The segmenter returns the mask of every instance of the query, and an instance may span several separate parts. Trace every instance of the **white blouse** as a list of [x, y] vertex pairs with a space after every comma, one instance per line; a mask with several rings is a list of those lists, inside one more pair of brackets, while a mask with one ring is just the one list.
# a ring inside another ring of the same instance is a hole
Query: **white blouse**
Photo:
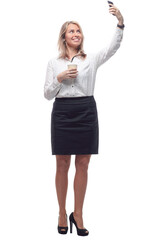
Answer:
[[53, 99], [54, 97], [58, 98], [67, 97], [73, 97], [92, 96], [94, 93], [94, 89], [97, 69], [104, 63], [112, 56], [114, 55], [120, 46], [123, 36], [123, 30], [117, 27], [116, 28], [114, 35], [110, 44], [106, 47], [102, 49], [97, 53], [87, 54], [87, 56], [84, 60], [77, 56], [74, 57], [72, 63], [77, 64], [78, 76], [74, 79], [65, 79], [60, 83], [57, 79], [57, 75], [62, 72], [68, 69], [66, 66], [72, 62], [68, 58], [64, 59], [58, 59], [58, 57], [50, 59], [48, 63], [44, 88], [44, 97], [49, 100]]

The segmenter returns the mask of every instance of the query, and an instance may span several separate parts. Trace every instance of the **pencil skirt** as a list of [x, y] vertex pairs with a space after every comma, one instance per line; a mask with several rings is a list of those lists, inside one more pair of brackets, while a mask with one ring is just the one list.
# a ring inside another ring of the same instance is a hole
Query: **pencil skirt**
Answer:
[[75, 97], [55, 98], [52, 111], [51, 118], [51, 141], [52, 155], [63, 155], [92, 154], [98, 154], [99, 136], [99, 132], [98, 115], [97, 111], [96, 102], [93, 96], [87, 96], [83, 97]]

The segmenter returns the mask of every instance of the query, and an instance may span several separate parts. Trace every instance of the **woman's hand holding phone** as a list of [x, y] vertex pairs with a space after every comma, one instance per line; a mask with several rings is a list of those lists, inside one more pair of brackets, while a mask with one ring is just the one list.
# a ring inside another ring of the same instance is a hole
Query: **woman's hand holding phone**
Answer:
[[113, 14], [112, 15], [116, 16], [119, 22], [118, 24], [121, 25], [123, 25], [123, 22], [124, 20], [122, 15], [118, 8], [112, 3], [114, 2], [108, 1], [109, 7], [109, 13]]

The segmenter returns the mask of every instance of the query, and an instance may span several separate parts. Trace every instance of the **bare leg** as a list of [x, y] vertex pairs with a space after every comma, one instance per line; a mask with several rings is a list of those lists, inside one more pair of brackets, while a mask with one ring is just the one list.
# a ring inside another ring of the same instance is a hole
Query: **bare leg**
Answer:
[[82, 219], [83, 211], [83, 206], [86, 189], [87, 185], [88, 171], [88, 166], [90, 159], [91, 155], [76, 155], [75, 164], [76, 168], [76, 172], [75, 176], [74, 185], [75, 203], [74, 214], [75, 221], [77, 222], [78, 228], [82, 229], [84, 228], [83, 223], [83, 217]]
[[57, 165], [56, 176], [55, 180], [56, 186], [57, 195], [59, 206], [59, 226], [65, 227], [67, 226], [66, 211], [66, 199], [68, 184], [68, 172], [70, 165], [71, 155], [56, 155], [56, 161]]

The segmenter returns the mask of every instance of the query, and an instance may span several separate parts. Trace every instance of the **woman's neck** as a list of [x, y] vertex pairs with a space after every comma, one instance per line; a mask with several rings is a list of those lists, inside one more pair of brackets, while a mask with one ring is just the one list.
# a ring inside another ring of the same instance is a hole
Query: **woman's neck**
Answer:
[[68, 46], [67, 50], [67, 54], [69, 59], [72, 59], [78, 52], [78, 50], [74, 48], [69, 48]]

